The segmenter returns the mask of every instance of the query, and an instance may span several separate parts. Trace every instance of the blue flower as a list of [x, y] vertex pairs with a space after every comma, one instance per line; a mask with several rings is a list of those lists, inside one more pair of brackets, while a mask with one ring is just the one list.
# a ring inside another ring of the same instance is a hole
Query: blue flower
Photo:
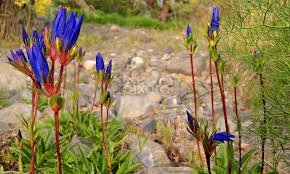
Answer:
[[210, 24], [212, 29], [215, 31], [217, 31], [219, 28], [220, 17], [219, 14], [219, 9], [215, 7], [214, 6], [213, 10], [211, 22], [211, 24]]
[[192, 33], [191, 29], [189, 25], [187, 25], [186, 32], [186, 36], [189, 37], [191, 35], [189, 34], [193, 34]]
[[27, 62], [27, 60], [23, 51], [21, 50], [23, 49], [20, 49], [16, 51], [16, 55], [21, 58], [22, 61]]
[[223, 143], [225, 141], [233, 141], [233, 139], [235, 136], [229, 133], [225, 132], [219, 132], [221, 133], [216, 133], [212, 135], [211, 135], [210, 139], [214, 140], [215, 141], [221, 142]]
[[26, 46], [29, 46], [30, 42], [30, 39], [28, 34], [24, 27], [22, 29], [22, 37], [23, 41]]
[[109, 80], [111, 77], [112, 63], [112, 60], [110, 60], [107, 66], [106, 71], [106, 76]]
[[70, 50], [75, 44], [78, 38], [80, 31], [80, 29], [84, 18], [83, 14], [80, 18], [77, 18], [77, 14], [72, 12], [71, 12], [67, 21], [65, 25], [64, 35], [63, 37], [64, 45], [64, 49], [66, 50]]
[[38, 42], [39, 40], [39, 35], [37, 31], [35, 30], [34, 30], [32, 35], [32, 39], [34, 43]]
[[103, 58], [101, 54], [102, 53], [98, 53], [96, 57], [96, 69], [98, 73], [102, 71], [104, 71], [104, 63]]
[[56, 37], [63, 38], [64, 30], [65, 30], [66, 14], [66, 9], [64, 8], [60, 8], [57, 13], [53, 22], [51, 37], [51, 40], [53, 44], [54, 42]]
[[46, 81], [48, 77], [49, 73], [49, 67], [46, 59], [43, 53], [38, 44], [34, 44], [32, 47], [32, 49], [28, 48], [26, 48], [27, 53], [30, 64], [35, 77], [37, 82], [40, 84], [44, 81]]

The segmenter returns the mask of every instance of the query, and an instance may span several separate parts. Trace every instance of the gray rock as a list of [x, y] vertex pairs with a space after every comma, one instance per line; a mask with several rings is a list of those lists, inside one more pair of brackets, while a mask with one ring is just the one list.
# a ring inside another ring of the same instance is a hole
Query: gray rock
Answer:
[[165, 151], [160, 144], [158, 144], [153, 141], [149, 139], [147, 141], [143, 138], [137, 138], [136, 136], [130, 135], [127, 139], [130, 143], [130, 149], [132, 149], [134, 156], [134, 160], [139, 163], [141, 163], [146, 167], [163, 166], [167, 166], [170, 164], [170, 160], [169, 160]]
[[6, 63], [0, 63], [0, 89], [6, 90], [4, 98], [6, 99], [8, 103], [6, 104], [10, 104], [20, 99], [21, 97], [21, 92], [23, 88], [27, 85], [26, 80], [27, 79], [28, 79], [24, 74], [19, 71], [15, 70], [12, 66]]
[[136, 173], [137, 174], [192, 174], [192, 169], [188, 167], [149, 167], [151, 168], [146, 168]]
[[[30, 118], [31, 116], [31, 105], [20, 103], [15, 103], [10, 106], [1, 110], [0, 111], [0, 121], [5, 123], [9, 125], [10, 127], [10, 124], [14, 125], [18, 125], [20, 122], [18, 118], [17, 119], [17, 115], [21, 115], [26, 119]], [[38, 111], [37, 115], [40, 116], [40, 112]]]
[[81, 137], [76, 136], [78, 135], [73, 135], [73, 136], [70, 143], [71, 148], [72, 152], [73, 152], [78, 155], [81, 155], [81, 153], [84, 153], [84, 155], [88, 155], [91, 150], [93, 146], [93, 144], [88, 141], [88, 140]]
[[155, 133], [156, 129], [157, 121], [154, 119], [148, 119], [150, 120], [143, 121], [143, 132], [147, 132], [151, 134]]
[[10, 128], [9, 127], [7, 124], [8, 123], [3, 122], [0, 122], [0, 132], [4, 132], [9, 131]]
[[160, 100], [161, 102], [161, 97], [159, 94], [155, 93], [150, 93], [150, 94], [143, 96], [122, 96], [116, 101], [117, 109], [117, 115], [123, 118], [130, 119], [134, 119], [142, 116], [147, 113], [148, 110], [157, 105], [159, 105]]
[[[187, 53], [182, 53], [171, 59], [168, 62], [164, 67], [164, 69], [170, 73], [182, 74], [187, 75], [191, 75], [191, 68], [189, 56]], [[198, 55], [193, 58], [194, 70], [194, 71], [196, 75], [200, 75], [203, 73], [201, 72], [207, 71], [206, 64], [206, 60], [204, 56]]]
[[[82, 107], [91, 106], [92, 100], [93, 102], [95, 87], [94, 89], [94, 85], [87, 84], [81, 83], [79, 86], [79, 90], [80, 94], [79, 99], [79, 106]], [[97, 92], [96, 102], [97, 100], [98, 102], [99, 96], [99, 92]]]

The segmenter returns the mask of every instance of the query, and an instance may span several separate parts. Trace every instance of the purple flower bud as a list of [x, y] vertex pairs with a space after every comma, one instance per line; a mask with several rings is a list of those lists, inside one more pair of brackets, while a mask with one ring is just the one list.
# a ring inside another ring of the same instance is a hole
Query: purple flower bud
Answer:
[[23, 41], [26, 46], [29, 46], [30, 40], [29, 36], [24, 27], [22, 29], [22, 37]]
[[214, 31], [217, 31], [219, 28], [220, 17], [219, 14], [219, 9], [215, 7], [213, 9], [212, 17], [211, 22], [210, 26], [211, 24], [211, 29], [212, 27]]
[[101, 54], [102, 53], [98, 53], [96, 57], [96, 69], [98, 73], [102, 71], [104, 71], [104, 63], [103, 58]]
[[112, 60], [110, 60], [107, 66], [106, 71], [106, 76], [109, 80], [111, 77], [112, 63]]
[[186, 36], [189, 37], [191, 35], [189, 34], [193, 34], [192, 33], [191, 29], [188, 23], [186, 30]]
[[57, 13], [53, 22], [51, 37], [51, 40], [53, 44], [54, 42], [56, 37], [62, 38], [64, 33], [65, 28], [66, 28], [65, 24], [66, 20], [66, 9], [64, 8], [60, 8]]
[[23, 139], [22, 134], [20, 130], [19, 128], [17, 136], [18, 141], [21, 141]]

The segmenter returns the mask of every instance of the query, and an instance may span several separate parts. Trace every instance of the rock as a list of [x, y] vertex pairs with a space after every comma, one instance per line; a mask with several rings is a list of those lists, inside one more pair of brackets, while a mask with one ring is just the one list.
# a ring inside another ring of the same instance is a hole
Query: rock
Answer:
[[161, 96], [159, 94], [155, 93], [150, 93], [150, 94], [143, 96], [122, 96], [116, 101], [117, 109], [117, 115], [123, 118], [128, 119], [134, 119], [140, 117], [145, 114], [146, 114], [149, 109], [151, 109], [150, 107], [158, 105], [161, 100]]
[[[140, 137], [139, 138], [135, 137], [137, 136], [129, 135], [127, 140], [130, 142], [130, 149], [133, 151], [134, 157], [135, 162], [141, 163], [146, 167], [162, 166], [166, 166], [170, 164], [170, 160], [169, 160], [165, 151], [160, 144], [156, 143], [150, 139], [146, 140], [145, 139]], [[141, 148], [140, 145], [141, 145], [145, 142], [143, 141], [146, 141], [144, 145]]]
[[[79, 84], [79, 90], [80, 94], [79, 99], [79, 106], [81, 107], [85, 107], [89, 105], [93, 102], [94, 92], [95, 90], [94, 85], [86, 84], [83, 83]], [[99, 99], [99, 90], [97, 93], [96, 101], [100, 100]]]
[[[191, 67], [190, 62], [189, 55], [183, 53], [181, 54], [176, 56], [171, 59], [168, 62], [163, 68], [170, 73], [181, 74], [187, 75], [191, 75]], [[206, 59], [200, 55], [198, 56], [193, 58], [194, 70], [195, 74], [198, 76], [199, 76], [203, 73], [201, 72], [207, 71], [206, 64]]]
[[0, 132], [4, 132], [9, 131], [9, 125], [8, 127], [7, 123], [3, 122], [0, 122]]
[[134, 66], [135, 64], [135, 67], [141, 67], [145, 65], [145, 62], [143, 58], [141, 57], [135, 57], [133, 58], [132, 58], [131, 62]]
[[93, 144], [88, 140], [84, 138], [80, 137], [76, 136], [78, 135], [73, 135], [73, 136], [70, 143], [71, 148], [70, 148], [72, 151], [73, 152], [77, 155], [81, 155], [81, 153], [84, 153], [85, 156], [87, 156], [91, 150], [93, 146]]
[[[1, 110], [0, 111], [0, 121], [12, 126], [17, 125], [21, 123], [17, 117], [17, 115], [21, 115], [22, 116], [26, 119], [30, 118], [31, 116], [31, 105], [20, 103], [15, 103], [10, 106]], [[38, 111], [37, 115], [40, 116], [40, 112]]]
[[120, 31], [120, 28], [116, 25], [112, 25], [109, 30], [112, 32], [116, 32]]
[[154, 119], [150, 119], [148, 120], [145, 122], [146, 121], [142, 121], [146, 123], [143, 123], [144, 127], [143, 125], [143, 132], [147, 132], [151, 134], [155, 133], [156, 129], [157, 121]]
[[[12, 66], [6, 63], [0, 63], [0, 88], [6, 90], [7, 90], [9, 99], [19, 95], [22, 89], [27, 85], [26, 80], [27, 79], [28, 79], [24, 74], [19, 71], [15, 70]], [[16, 98], [18, 98], [17, 96]]]
[[164, 54], [161, 58], [161, 60], [166, 60], [164, 61], [170, 60], [173, 56], [173, 54], [169, 54], [168, 53]]
[[151, 168], [146, 168], [136, 173], [137, 174], [192, 174], [192, 169], [188, 167], [149, 167]]
[[83, 68], [87, 71], [92, 71], [95, 67], [95, 61], [93, 60], [88, 60], [84, 61], [84, 63], [82, 65]]

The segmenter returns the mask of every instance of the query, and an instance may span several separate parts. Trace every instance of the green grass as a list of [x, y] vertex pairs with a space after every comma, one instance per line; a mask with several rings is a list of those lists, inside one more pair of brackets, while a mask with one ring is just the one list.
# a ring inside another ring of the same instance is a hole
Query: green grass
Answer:
[[[142, 14], [134, 16], [125, 17], [119, 14], [115, 13], [111, 13], [109, 14], [99, 10], [96, 10], [93, 14], [85, 16], [85, 22], [91, 23], [106, 24], [116, 24], [122, 26], [130, 27], [135, 28], [139, 28], [143, 27], [146, 28], [150, 28], [162, 30], [170, 28], [178, 28], [185, 25], [185, 21], [176, 21], [162, 22], [156, 19], [151, 18], [143, 15]], [[83, 11], [79, 10], [74, 10], [72, 11], [77, 11], [81, 14], [83, 14]]]

